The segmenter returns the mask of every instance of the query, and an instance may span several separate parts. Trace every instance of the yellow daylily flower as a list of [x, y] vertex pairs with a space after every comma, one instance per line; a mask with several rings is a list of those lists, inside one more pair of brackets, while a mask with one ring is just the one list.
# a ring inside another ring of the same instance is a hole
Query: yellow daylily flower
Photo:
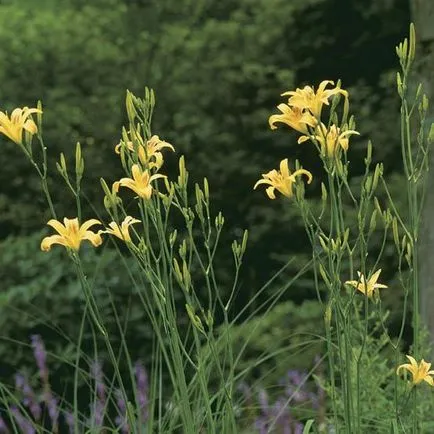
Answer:
[[383, 284], [377, 283], [379, 276], [381, 272], [381, 268], [374, 273], [368, 281], [366, 281], [365, 276], [359, 271], [357, 271], [359, 278], [358, 282], [354, 280], [350, 281], [346, 281], [345, 283], [354, 287], [359, 291], [365, 294], [369, 297], [372, 297], [373, 293], [374, 293], [375, 289], [387, 288], [387, 286]]
[[406, 356], [409, 360], [411, 364], [403, 364], [398, 367], [395, 374], [399, 375], [399, 373], [402, 369], [409, 371], [412, 375], [412, 381], [411, 381], [413, 385], [417, 385], [423, 381], [427, 382], [429, 385], [434, 386], [434, 382], [432, 376], [434, 374], [434, 370], [430, 370], [431, 364], [422, 359], [419, 365], [416, 360], [412, 356], [408, 355]]
[[291, 96], [288, 100], [288, 105], [295, 107], [297, 107], [302, 110], [309, 110], [316, 119], [320, 119], [323, 104], [329, 105], [328, 98], [333, 95], [340, 93], [346, 97], [348, 97], [348, 92], [338, 87], [330, 89], [326, 89], [328, 84], [334, 85], [334, 82], [329, 80], [325, 80], [320, 83], [316, 92], [312, 86], [305, 86], [303, 89], [297, 88], [296, 91], [288, 91], [282, 94], [282, 96]]
[[[146, 143], [146, 145], [142, 144], [143, 140], [139, 137], [138, 138], [140, 142], [137, 149], [140, 162], [146, 167], [150, 169], [155, 167], [158, 170], [162, 165], [164, 161], [162, 153], [160, 151], [161, 149], [168, 148], [175, 152], [174, 147], [169, 143], [161, 140], [158, 135], [153, 135]], [[120, 150], [123, 143], [124, 143], [129, 151], [134, 151], [134, 144], [130, 141], [126, 141], [128, 142], [121, 142], [115, 146], [115, 152], [120, 155]]]
[[266, 189], [266, 193], [270, 199], [275, 199], [274, 189], [277, 189], [280, 193], [289, 198], [293, 196], [292, 186], [296, 181], [296, 177], [302, 175], [306, 175], [308, 179], [307, 182], [310, 184], [312, 180], [312, 174], [308, 171], [304, 169], [299, 169], [292, 173], [289, 170], [288, 163], [288, 159], [285, 159], [280, 162], [280, 170], [278, 171], [274, 169], [265, 174], [262, 175], [264, 179], [257, 181], [253, 188], [256, 189], [258, 185], [263, 184], [271, 185]]
[[123, 178], [113, 184], [113, 188], [114, 192], [118, 192], [120, 186], [126, 187], [132, 189], [139, 197], [150, 200], [152, 194], [153, 188], [150, 183], [154, 180], [160, 178], [166, 178], [165, 175], [158, 174], [150, 175], [148, 170], [142, 170], [139, 165], [135, 164], [132, 167], [132, 178]]
[[281, 112], [283, 114], [275, 114], [270, 116], [269, 121], [270, 128], [273, 130], [277, 128], [274, 124], [277, 122], [281, 122], [298, 131], [304, 134], [309, 134], [308, 125], [313, 128], [317, 123], [316, 119], [307, 111], [301, 109], [297, 107], [291, 107], [286, 104], [281, 103], [277, 107]]
[[102, 239], [100, 235], [89, 230], [89, 228], [97, 224], [102, 224], [98, 219], [91, 219], [85, 222], [80, 226], [78, 218], [69, 219], [64, 217], [64, 224], [52, 218], [47, 224], [55, 229], [59, 234], [50, 236], [44, 238], [41, 243], [41, 250], [48, 252], [53, 244], [59, 244], [72, 249], [78, 252], [81, 242], [84, 240], [88, 240], [96, 247], [102, 244]]
[[[161, 140], [158, 135], [154, 135], [147, 141], [146, 146], [139, 147], [138, 153], [141, 163], [150, 168], [154, 167], [158, 170], [162, 165], [164, 161], [162, 153], [159, 151], [165, 148], [169, 148], [174, 152], [175, 150], [173, 146], [169, 143]], [[150, 160], [154, 159], [154, 161]]]
[[339, 146], [345, 151], [347, 151], [349, 146], [349, 140], [348, 136], [356, 134], [359, 135], [360, 133], [354, 130], [348, 130], [341, 132], [341, 129], [335, 125], [331, 125], [329, 129], [322, 123], [317, 129], [317, 135], [315, 135], [316, 140], [318, 141], [320, 145], [322, 150], [327, 156], [332, 157], [335, 155], [336, 151]]
[[141, 221], [130, 216], [126, 216], [124, 220], [120, 226], [115, 222], [109, 223], [109, 229], [103, 231], [99, 231], [99, 233], [108, 233], [113, 235], [121, 239], [126, 242], [131, 242], [131, 238], [129, 232], [129, 226], [135, 223], [140, 223]]
[[22, 134], [24, 129], [32, 135], [37, 134], [37, 126], [31, 117], [32, 113], [42, 113], [40, 109], [24, 107], [25, 108], [17, 108], [12, 111], [10, 119], [5, 112], [0, 112], [0, 133], [6, 136], [14, 142], [18, 144], [22, 144]]

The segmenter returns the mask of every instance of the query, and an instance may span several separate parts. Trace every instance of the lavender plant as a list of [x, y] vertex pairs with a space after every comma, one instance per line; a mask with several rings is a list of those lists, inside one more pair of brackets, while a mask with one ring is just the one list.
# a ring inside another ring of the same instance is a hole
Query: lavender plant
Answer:
[[[4, 418], [0, 418], [0, 433], [20, 432], [24, 434], [41, 432], [60, 433], [67, 429], [69, 433], [81, 433], [90, 432], [107, 433], [115, 429], [123, 433], [134, 432], [126, 416], [127, 403], [118, 387], [108, 391], [105, 376], [102, 369], [102, 363], [96, 360], [91, 363], [89, 377], [89, 387], [94, 386], [94, 393], [89, 394], [92, 399], [89, 416], [82, 414], [73, 415], [70, 406], [53, 393], [50, 383], [47, 361], [47, 354], [41, 336], [32, 334], [31, 338], [34, 356], [38, 368], [39, 386], [36, 390], [31, 386], [27, 375], [21, 372], [15, 374], [15, 381], [16, 397], [12, 397], [4, 402], [9, 412], [10, 424], [6, 423]], [[140, 422], [142, 426], [136, 428], [143, 432], [149, 413], [149, 387], [146, 369], [140, 362], [135, 362], [135, 369], [136, 382], [140, 405], [138, 410], [141, 415]], [[115, 417], [110, 417], [110, 410], [116, 413]]]

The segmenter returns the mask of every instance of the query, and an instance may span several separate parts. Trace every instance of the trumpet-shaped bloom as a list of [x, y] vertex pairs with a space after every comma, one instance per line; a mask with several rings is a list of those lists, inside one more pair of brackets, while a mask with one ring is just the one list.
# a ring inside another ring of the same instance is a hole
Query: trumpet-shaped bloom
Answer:
[[113, 184], [113, 188], [114, 192], [118, 192], [120, 186], [126, 187], [132, 190], [140, 197], [149, 200], [151, 197], [153, 189], [151, 182], [152, 181], [159, 178], [165, 178], [165, 175], [158, 174], [150, 175], [148, 170], [142, 170], [139, 165], [135, 164], [132, 167], [132, 178], [123, 178]]
[[[158, 135], [154, 135], [146, 142], [145, 146], [142, 142], [144, 141], [139, 136], [139, 143], [137, 151], [140, 162], [146, 167], [150, 169], [154, 168], [154, 167], [158, 170], [162, 165], [164, 161], [162, 153], [160, 151], [165, 148], [169, 148], [173, 151], [175, 151], [174, 147], [169, 143], [161, 140]], [[133, 142], [129, 141], [125, 143], [128, 150], [130, 151], [134, 151], [134, 147]], [[115, 146], [115, 151], [118, 155], [120, 153], [121, 143], [120, 143]]]
[[34, 108], [23, 107], [25, 108], [17, 108], [12, 111], [10, 118], [4, 112], [0, 112], [0, 133], [6, 136], [14, 142], [18, 144], [22, 144], [22, 134], [24, 129], [32, 135], [37, 133], [37, 126], [31, 117], [32, 113], [41, 113], [41, 110]]
[[379, 276], [381, 272], [381, 268], [374, 273], [368, 281], [366, 281], [365, 276], [361, 272], [357, 271], [359, 278], [358, 282], [354, 280], [350, 281], [346, 281], [345, 283], [354, 287], [359, 291], [368, 296], [368, 297], [372, 297], [375, 289], [387, 288], [387, 286], [383, 284], [377, 283]]
[[158, 135], [154, 135], [147, 141], [146, 146], [139, 147], [138, 153], [141, 163], [150, 168], [154, 167], [158, 170], [162, 165], [164, 161], [162, 153], [160, 151], [165, 148], [169, 148], [173, 151], [175, 151], [174, 147], [170, 143], [160, 140]]
[[[341, 132], [340, 128], [333, 124], [328, 129], [322, 122], [317, 128], [317, 133], [315, 136], [315, 138], [319, 143], [324, 154], [325, 154], [329, 157], [333, 157], [340, 146], [344, 151], [347, 151], [349, 146], [349, 136], [354, 134], [359, 135], [360, 133], [354, 130], [348, 130]], [[299, 143], [304, 142], [310, 138], [306, 136], [301, 136], [299, 139]]]
[[329, 80], [324, 80], [319, 85], [316, 92], [312, 86], [305, 86], [303, 89], [297, 88], [296, 91], [289, 91], [282, 94], [282, 96], [291, 96], [288, 100], [288, 104], [294, 107], [297, 107], [302, 110], [309, 110], [316, 119], [320, 119], [323, 104], [329, 105], [328, 98], [336, 94], [341, 94], [348, 98], [348, 92], [338, 87], [330, 89], [326, 89], [328, 84], [334, 85], [334, 82]]
[[265, 174], [262, 175], [264, 179], [257, 181], [253, 188], [256, 189], [258, 185], [262, 184], [271, 185], [266, 189], [266, 193], [270, 199], [275, 199], [274, 189], [277, 189], [280, 193], [289, 198], [293, 196], [292, 186], [296, 181], [296, 177], [302, 175], [306, 175], [308, 179], [307, 181], [309, 184], [312, 180], [312, 174], [308, 171], [304, 169], [299, 169], [292, 173], [290, 171], [288, 165], [288, 159], [285, 159], [280, 162], [280, 170], [278, 171], [274, 169]]
[[307, 126], [314, 127], [317, 123], [316, 119], [312, 116], [310, 112], [301, 109], [297, 107], [291, 107], [286, 104], [281, 103], [277, 107], [281, 112], [283, 114], [275, 114], [269, 117], [269, 122], [270, 128], [273, 130], [277, 128], [274, 124], [277, 122], [283, 123], [296, 130], [304, 134], [308, 134], [309, 132]]
[[136, 223], [140, 223], [141, 221], [130, 216], [126, 216], [124, 220], [120, 226], [115, 222], [109, 223], [109, 229], [104, 231], [100, 231], [100, 233], [108, 233], [113, 235], [121, 239], [126, 242], [131, 242], [131, 238], [129, 232], [129, 228], [132, 224]]
[[59, 234], [50, 236], [44, 238], [41, 243], [41, 250], [48, 252], [53, 244], [59, 244], [72, 249], [78, 252], [81, 242], [84, 240], [88, 240], [96, 247], [102, 244], [102, 239], [100, 235], [89, 230], [89, 228], [97, 224], [102, 224], [98, 219], [91, 219], [85, 222], [80, 226], [78, 218], [70, 219], [64, 217], [64, 224], [52, 218], [47, 224], [55, 229]]
[[427, 382], [429, 385], [434, 386], [434, 382], [432, 376], [434, 375], [434, 371], [430, 370], [431, 364], [422, 359], [419, 365], [416, 360], [412, 356], [409, 355], [405, 356], [409, 359], [410, 363], [400, 365], [395, 372], [399, 375], [399, 373], [402, 369], [409, 371], [412, 375], [412, 381], [411, 381], [413, 385], [417, 385], [423, 381]]

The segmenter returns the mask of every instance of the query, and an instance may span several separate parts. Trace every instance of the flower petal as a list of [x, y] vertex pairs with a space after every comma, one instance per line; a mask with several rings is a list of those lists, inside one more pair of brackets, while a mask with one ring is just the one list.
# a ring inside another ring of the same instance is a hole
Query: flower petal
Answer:
[[68, 246], [64, 237], [60, 235], [53, 235], [51, 236], [45, 237], [41, 242], [40, 246], [41, 250], [46, 252], [50, 251], [52, 245], [55, 244], [61, 244], [59, 245]]

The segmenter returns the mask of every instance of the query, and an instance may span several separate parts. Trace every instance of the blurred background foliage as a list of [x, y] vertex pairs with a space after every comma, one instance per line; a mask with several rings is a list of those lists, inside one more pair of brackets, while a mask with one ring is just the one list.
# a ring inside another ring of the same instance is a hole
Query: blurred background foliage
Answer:
[[[313, 203], [318, 199], [322, 174], [319, 159], [310, 147], [296, 144], [295, 136], [283, 126], [273, 133], [268, 126], [268, 117], [275, 111], [282, 92], [326, 79], [342, 79], [342, 86], [350, 91], [351, 111], [355, 114], [360, 138], [352, 138], [350, 154], [353, 182], [360, 176], [368, 138], [374, 142], [374, 161], [384, 161], [386, 175], [393, 180], [393, 190], [400, 191], [401, 173], [399, 145], [399, 102], [395, 90], [395, 46], [406, 34], [410, 17], [408, 0], [208, 0], [39, 0], [36, 8], [34, 0], [0, 0], [0, 108], [9, 112], [18, 106], [34, 106], [39, 98], [44, 104], [44, 138], [50, 156], [51, 184], [59, 215], [75, 216], [74, 202], [54, 169], [61, 151], [72, 161], [77, 140], [82, 144], [86, 166], [84, 185], [86, 196], [98, 212], [103, 212], [100, 176], [111, 182], [123, 174], [114, 148], [125, 120], [124, 98], [126, 88], [141, 96], [145, 85], [154, 88], [157, 100], [153, 132], [174, 145], [178, 153], [167, 156], [166, 173], [176, 177], [177, 158], [185, 153], [192, 183], [207, 177], [210, 182], [214, 211], [222, 210], [227, 222], [218, 272], [223, 285], [231, 280], [233, 267], [230, 252], [230, 241], [248, 227], [250, 236], [234, 311], [240, 310], [262, 285], [291, 258], [291, 262], [251, 308], [270, 298], [308, 261], [310, 248], [295, 209], [283, 200], [269, 201], [262, 191], [252, 192], [255, 181], [285, 158], [300, 159], [316, 178], [306, 194]], [[49, 216], [36, 176], [18, 148], [0, 136], [0, 234], [1, 314], [0, 371], [7, 377], [18, 366], [32, 363], [30, 349], [26, 346], [30, 333], [41, 333], [49, 351], [72, 360], [84, 303], [71, 265], [60, 248], [47, 255], [39, 251], [41, 232]], [[110, 244], [98, 251], [82, 250], [91, 276], [96, 275], [96, 286], [111, 328], [116, 330], [110, 299], [115, 301], [121, 324], [130, 318], [127, 333], [133, 359], [146, 358], [153, 338], [143, 312], [137, 311], [127, 273]], [[259, 328], [264, 339], [256, 339], [247, 356], [266, 350], [266, 341], [284, 347], [295, 332], [321, 332], [322, 320], [311, 300], [316, 297], [311, 275], [307, 272], [286, 291], [279, 304]], [[399, 299], [391, 295], [387, 302], [389, 307], [398, 306]], [[92, 332], [85, 335], [84, 348], [92, 346]], [[86, 207], [86, 218], [95, 215], [90, 205]], [[384, 271], [385, 279], [394, 275]], [[303, 309], [293, 308], [305, 302]]]

